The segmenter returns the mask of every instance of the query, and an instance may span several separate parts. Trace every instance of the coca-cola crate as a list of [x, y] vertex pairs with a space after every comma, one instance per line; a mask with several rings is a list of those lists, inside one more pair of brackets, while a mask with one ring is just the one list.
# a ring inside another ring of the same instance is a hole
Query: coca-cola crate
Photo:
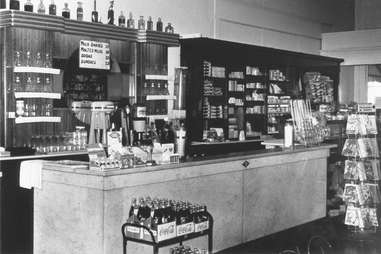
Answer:
[[197, 223], [188, 221], [181, 224], [177, 225], [175, 221], [157, 225], [152, 225], [152, 221], [147, 220], [145, 223], [139, 224], [134, 223], [130, 218], [126, 223], [122, 225], [123, 243], [123, 253], [127, 254], [127, 242], [130, 241], [137, 242], [153, 246], [153, 253], [157, 254], [159, 248], [192, 239], [203, 236], [208, 236], [208, 248], [210, 252], [213, 250], [213, 217], [208, 213], [206, 219], [202, 221], [197, 221]]

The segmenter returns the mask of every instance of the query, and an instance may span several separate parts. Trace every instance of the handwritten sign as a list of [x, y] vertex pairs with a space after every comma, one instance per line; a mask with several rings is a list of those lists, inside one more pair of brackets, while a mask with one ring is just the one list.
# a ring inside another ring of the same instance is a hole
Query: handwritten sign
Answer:
[[110, 70], [110, 47], [109, 43], [98, 42], [94, 41], [81, 40], [79, 50], [79, 64], [80, 68], [100, 69], [103, 70]]

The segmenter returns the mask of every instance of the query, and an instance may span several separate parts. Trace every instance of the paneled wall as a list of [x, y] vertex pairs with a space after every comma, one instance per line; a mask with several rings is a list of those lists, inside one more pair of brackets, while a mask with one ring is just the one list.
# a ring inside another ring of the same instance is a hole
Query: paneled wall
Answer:
[[[170, 22], [174, 23], [175, 30], [181, 34], [201, 33], [203, 36], [271, 47], [318, 54], [320, 49], [322, 32], [330, 32], [348, 30], [352, 30], [354, 25], [354, 0], [322, 0], [318, 1], [312, 0], [196, 0], [117, 0], [115, 6], [117, 17], [122, 9], [127, 17], [129, 11], [132, 11], [135, 19], [142, 15], [146, 17], [152, 15], [154, 22], [160, 16], [165, 23]], [[97, 0], [98, 10], [102, 21], [106, 22], [109, 0]], [[93, 7], [93, 0], [83, 0], [86, 20], [90, 20], [90, 13]], [[72, 17], [75, 16], [76, 0], [68, 0], [69, 6], [72, 12]], [[63, 1], [56, 1], [58, 13], [62, 11]], [[39, 0], [32, 0], [33, 4], [37, 7]], [[22, 5], [27, 0], [20, 0]], [[51, 1], [45, 1], [46, 6]]]

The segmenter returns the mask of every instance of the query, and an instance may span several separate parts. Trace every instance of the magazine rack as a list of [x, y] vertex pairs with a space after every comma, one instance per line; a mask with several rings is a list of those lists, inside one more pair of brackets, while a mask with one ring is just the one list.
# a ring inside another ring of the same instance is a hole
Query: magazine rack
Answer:
[[347, 206], [345, 220], [345, 224], [348, 225], [350, 230], [355, 233], [360, 232], [365, 232], [369, 233], [376, 232], [379, 225], [379, 218], [377, 214], [377, 207], [380, 202], [379, 181], [381, 178], [379, 158], [379, 151], [377, 141], [377, 132], [376, 119], [374, 113], [368, 112], [364, 113], [354, 114], [348, 117], [347, 128], [347, 139], [344, 145], [342, 155], [346, 156], [344, 177], [345, 183], [343, 198]]
[[[189, 240], [203, 236], [208, 236], [208, 249], [209, 253], [212, 253], [213, 247], [213, 218], [210, 213], [207, 213], [209, 222], [209, 228], [203, 231], [199, 232], [192, 233], [180, 236], [166, 240], [158, 242], [155, 239], [154, 235], [151, 230], [147, 227], [143, 225], [139, 225], [131, 223], [127, 223], [123, 224], [121, 229], [123, 237], [123, 254], [127, 254], [127, 245], [128, 241], [136, 242], [139, 243], [152, 246], [153, 248], [153, 254], [158, 254], [159, 248], [175, 244], [183, 245], [183, 242]], [[151, 239], [150, 241], [148, 240], [131, 237], [126, 235], [126, 230], [128, 226], [140, 228], [149, 232]]]

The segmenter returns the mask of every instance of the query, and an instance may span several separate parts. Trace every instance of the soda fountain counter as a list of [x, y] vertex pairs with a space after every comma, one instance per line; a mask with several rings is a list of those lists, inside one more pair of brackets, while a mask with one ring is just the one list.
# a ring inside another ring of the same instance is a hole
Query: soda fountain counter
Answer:
[[[164, 197], [185, 200], [207, 204], [208, 210], [214, 217], [213, 238], [213, 252], [218, 251], [311, 221], [321, 218], [326, 216], [326, 201], [327, 159], [334, 144], [305, 148], [296, 148], [292, 150], [268, 150], [233, 154], [176, 164], [103, 171], [90, 170], [85, 166], [66, 165], [57, 161], [44, 161], [42, 173], [42, 189], [34, 189], [34, 253], [80, 253], [107, 254], [122, 253], [122, 243], [121, 226], [126, 222], [131, 205], [132, 198], [143, 196]], [[152, 253], [152, 247], [134, 243], [127, 246], [129, 253]], [[198, 246], [206, 249], [207, 243], [206, 236], [196, 240]]]

